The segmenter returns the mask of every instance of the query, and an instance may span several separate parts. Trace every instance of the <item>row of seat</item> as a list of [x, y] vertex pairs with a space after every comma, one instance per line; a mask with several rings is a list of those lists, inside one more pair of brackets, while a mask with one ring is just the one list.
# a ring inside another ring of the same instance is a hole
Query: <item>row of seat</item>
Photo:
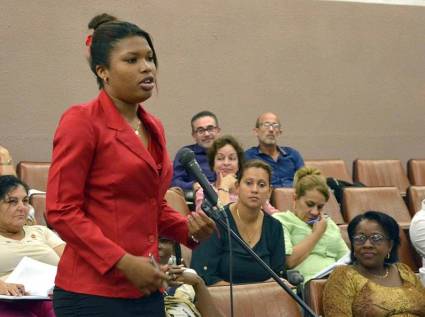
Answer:
[[407, 164], [407, 175], [400, 160], [374, 160], [356, 159], [353, 163], [353, 175], [351, 178], [344, 160], [306, 160], [304, 165], [318, 168], [323, 172], [326, 177], [332, 177], [349, 182], [360, 182], [367, 186], [375, 187], [382, 186], [396, 186], [404, 196], [409, 186], [425, 186], [425, 159], [410, 159]]
[[[350, 176], [345, 161], [338, 159], [326, 159], [324, 160], [306, 160], [304, 165], [318, 168], [328, 177], [334, 177], [338, 179], [350, 182], [360, 182], [368, 186], [394, 186], [400, 189], [400, 192], [405, 193], [407, 189], [410, 185], [419, 186], [425, 186], [425, 159], [410, 159], [407, 164], [407, 175], [400, 160], [372, 160], [356, 159], [353, 163], [353, 177]], [[20, 161], [17, 166], [17, 175], [28, 182], [31, 187], [40, 190], [45, 190], [47, 182], [47, 173], [50, 166], [50, 162], [42, 162]]]
[[[407, 195], [407, 206], [396, 187], [346, 187], [343, 192], [342, 208], [337, 201], [335, 197], [331, 192], [330, 199], [324, 207], [324, 212], [328, 214], [337, 224], [349, 223], [355, 216], [368, 210], [385, 211], [398, 221], [400, 225], [404, 226], [410, 223], [412, 217], [417, 211], [421, 209], [421, 203], [425, 196], [425, 186], [410, 186]], [[281, 211], [292, 210], [295, 197], [295, 192], [293, 188], [278, 188], [273, 191], [271, 199], [271, 204]]]

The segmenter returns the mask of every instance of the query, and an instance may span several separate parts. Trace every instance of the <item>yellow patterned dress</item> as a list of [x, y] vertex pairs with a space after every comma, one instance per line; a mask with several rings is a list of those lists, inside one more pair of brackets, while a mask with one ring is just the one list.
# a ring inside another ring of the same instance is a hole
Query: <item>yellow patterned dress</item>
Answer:
[[417, 276], [405, 264], [397, 263], [396, 265], [403, 283], [401, 287], [389, 287], [380, 285], [368, 279], [355, 270], [351, 265], [337, 267], [330, 277], [325, 287], [323, 297], [323, 302], [325, 317], [386, 317], [390, 316], [405, 317], [412, 317], [425, 316], [425, 290]]

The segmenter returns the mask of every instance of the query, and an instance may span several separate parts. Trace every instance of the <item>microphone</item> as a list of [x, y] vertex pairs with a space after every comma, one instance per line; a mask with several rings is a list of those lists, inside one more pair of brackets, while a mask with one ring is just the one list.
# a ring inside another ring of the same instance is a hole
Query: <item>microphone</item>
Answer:
[[218, 206], [218, 196], [217, 194], [202, 171], [197, 161], [196, 161], [194, 152], [188, 148], [183, 148], [180, 152], [180, 157], [179, 161], [188, 172], [192, 174], [203, 189], [205, 198], [212, 207]]

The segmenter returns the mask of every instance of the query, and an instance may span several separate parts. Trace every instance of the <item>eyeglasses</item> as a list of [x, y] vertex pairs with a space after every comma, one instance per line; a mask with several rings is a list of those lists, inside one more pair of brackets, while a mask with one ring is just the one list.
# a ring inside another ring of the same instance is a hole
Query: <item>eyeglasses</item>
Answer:
[[263, 122], [265, 123], [261, 123], [260, 126], [261, 127], [265, 129], [268, 129], [273, 128], [273, 130], [280, 130], [281, 126], [279, 123]]
[[369, 235], [369, 236], [362, 234], [357, 235], [352, 238], [355, 245], [364, 245], [368, 239], [373, 245], [382, 244], [385, 240], [389, 240], [388, 238], [381, 234], [376, 233], [376, 234]]
[[210, 125], [205, 128], [200, 127], [195, 130], [194, 132], [199, 135], [205, 135], [206, 133], [207, 132], [211, 134], [211, 133], [215, 133], [217, 131], [217, 127], [215, 126]]

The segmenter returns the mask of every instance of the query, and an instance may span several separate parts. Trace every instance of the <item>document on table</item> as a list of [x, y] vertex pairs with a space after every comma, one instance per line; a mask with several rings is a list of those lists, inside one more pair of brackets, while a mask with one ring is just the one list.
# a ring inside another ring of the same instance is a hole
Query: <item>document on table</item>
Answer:
[[51, 265], [32, 259], [28, 257], [24, 257], [6, 280], [5, 282], [10, 283], [23, 284], [28, 295], [22, 296], [14, 296], [0, 295], [0, 299], [17, 300], [28, 299], [49, 299], [49, 295], [52, 291], [57, 270], [56, 266]]

